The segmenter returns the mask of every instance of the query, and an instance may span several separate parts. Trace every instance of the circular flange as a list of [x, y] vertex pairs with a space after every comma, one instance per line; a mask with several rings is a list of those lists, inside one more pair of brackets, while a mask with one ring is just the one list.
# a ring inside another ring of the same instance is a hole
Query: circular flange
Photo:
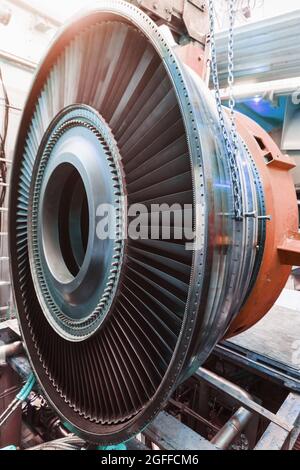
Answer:
[[[66, 339], [72, 341], [82, 341], [94, 334], [103, 322], [109, 312], [118, 283], [122, 263], [124, 246], [123, 191], [121, 160], [118, 149], [110, 130], [101, 116], [90, 107], [74, 105], [63, 110], [53, 121], [46, 132], [38, 153], [33, 170], [28, 230], [29, 252], [31, 263], [31, 272], [42, 309], [45, 316], [56, 332]], [[100, 233], [96, 218], [107, 215], [110, 233]]]

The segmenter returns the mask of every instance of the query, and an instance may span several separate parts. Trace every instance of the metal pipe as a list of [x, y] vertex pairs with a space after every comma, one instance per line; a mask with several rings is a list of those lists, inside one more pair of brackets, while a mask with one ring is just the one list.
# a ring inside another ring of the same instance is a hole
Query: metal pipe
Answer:
[[15, 356], [23, 352], [23, 343], [19, 341], [17, 342], [16, 342], [6, 345], [0, 347], [0, 359], [4, 359]]
[[[228, 448], [242, 432], [248, 424], [253, 416], [252, 412], [242, 407], [238, 409], [238, 410], [223, 427], [211, 441], [217, 448], [224, 450]], [[224, 392], [224, 388], [231, 390], [233, 394], [237, 393], [247, 399], [253, 401], [253, 397], [248, 392], [237, 385], [232, 383], [226, 379], [210, 371], [203, 368], [200, 368], [197, 372], [196, 376], [197, 378], [206, 382], [211, 386], [216, 389]]]
[[64, 428], [62, 424], [59, 424], [56, 429], [57, 433], [57, 435], [61, 438], [68, 438], [70, 436], [70, 432], [66, 429]]
[[239, 386], [220, 376], [215, 373], [208, 370], [204, 368], [199, 368], [195, 374], [195, 378], [202, 380], [208, 383], [211, 387], [219, 390], [224, 392], [225, 387], [226, 388], [226, 393], [232, 391], [231, 397], [236, 398], [233, 396], [237, 394], [249, 400], [254, 401], [250, 393], [245, 390]]
[[[22, 108], [17, 107], [12, 105], [7, 105], [4, 98], [0, 97], [0, 107], [15, 111], [22, 112]], [[7, 163], [9, 161], [5, 158], [1, 158], [0, 161], [1, 162]]]
[[3, 50], [0, 50], [0, 58], [4, 61], [8, 63], [26, 70], [32, 73], [37, 69], [37, 63], [31, 61], [10, 53]]
[[253, 416], [251, 412], [241, 407], [237, 411], [223, 427], [214, 437], [211, 441], [211, 443], [221, 450], [225, 450], [229, 448], [232, 443], [239, 437], [250, 421]]
[[183, 403], [178, 402], [174, 399], [170, 399], [169, 402], [171, 404], [178, 408], [180, 411], [185, 413], [189, 415], [203, 424], [216, 432], [220, 432], [220, 428], [219, 428], [205, 418], [201, 416]]
[[[249, 99], [255, 97], [265, 98], [284, 95], [289, 95], [295, 92], [295, 90], [299, 89], [300, 83], [300, 77], [295, 77], [295, 78], [276, 80], [266, 82], [236, 85], [233, 90], [236, 100], [242, 100]], [[229, 100], [229, 89], [228, 88], [220, 90], [222, 100]]]

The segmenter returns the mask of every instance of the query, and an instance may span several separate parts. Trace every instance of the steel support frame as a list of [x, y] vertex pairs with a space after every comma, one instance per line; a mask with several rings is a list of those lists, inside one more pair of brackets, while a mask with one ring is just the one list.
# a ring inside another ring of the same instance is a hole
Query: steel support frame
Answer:
[[[226, 380], [221, 381], [219, 376], [202, 368], [197, 371], [195, 375], [199, 380], [203, 380], [209, 384], [213, 388], [224, 393], [232, 398], [240, 405], [246, 409], [252, 412], [269, 421], [285, 432], [290, 433], [294, 430], [294, 425], [289, 422], [285, 420], [280, 416], [276, 415], [257, 403], [252, 399], [245, 394], [240, 392], [240, 390], [233, 383], [232, 385]], [[300, 412], [300, 406], [299, 408], [299, 414]], [[299, 398], [300, 401], [300, 395]]]
[[291, 432], [279, 428], [273, 423], [271, 423], [256, 446], [254, 450], [292, 450], [300, 434], [300, 394], [290, 393], [277, 414], [278, 417], [286, 422], [289, 422], [293, 428]]

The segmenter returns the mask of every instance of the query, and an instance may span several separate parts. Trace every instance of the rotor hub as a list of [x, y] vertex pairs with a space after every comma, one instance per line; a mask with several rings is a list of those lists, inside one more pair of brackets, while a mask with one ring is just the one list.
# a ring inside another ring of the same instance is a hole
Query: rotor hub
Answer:
[[[123, 255], [123, 187], [121, 161], [118, 149], [108, 126], [98, 113], [88, 106], [71, 106], [59, 113], [50, 125], [44, 136], [45, 145], [41, 144], [34, 166], [30, 196], [29, 251], [31, 260], [31, 272], [43, 311], [48, 321], [59, 334], [68, 340], [77, 341], [83, 340], [95, 333], [108, 315], [119, 277]], [[106, 215], [109, 233], [98, 233], [97, 224]]]

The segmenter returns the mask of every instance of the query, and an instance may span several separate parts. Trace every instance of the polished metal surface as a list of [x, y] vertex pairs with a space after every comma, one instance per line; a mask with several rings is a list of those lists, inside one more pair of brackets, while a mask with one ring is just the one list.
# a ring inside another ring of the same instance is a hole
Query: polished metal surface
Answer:
[[[246, 299], [256, 274], [258, 260], [264, 245], [258, 217], [263, 215], [263, 194], [251, 155], [240, 138], [237, 144], [237, 169], [244, 212], [254, 216], [235, 219], [232, 175], [215, 105], [206, 86], [196, 74], [179, 60], [161, 32], [148, 16], [130, 4], [119, 1], [101, 1], [67, 25], [58, 35], [38, 71], [25, 108], [16, 148], [12, 179], [15, 190], [10, 194], [10, 244], [12, 277], [21, 328], [35, 373], [49, 401], [72, 430], [88, 440], [102, 444], [121, 442], [137, 433], [153, 420], [178, 384], [198, 369], [227, 330]], [[106, 201], [113, 197], [116, 183], [118, 196], [127, 196], [119, 208], [122, 215], [122, 228], [127, 234], [130, 221], [125, 209], [137, 203], [149, 208], [154, 204], [179, 204], [184, 216], [186, 204], [192, 212], [193, 241], [176, 238], [173, 218], [167, 223], [171, 236], [167, 241], [162, 235], [163, 221], [159, 220], [160, 235], [157, 239], [124, 237], [113, 262], [113, 245], [100, 246], [94, 238], [95, 209], [100, 199]], [[108, 148], [112, 154], [115, 174], [112, 179], [105, 155]], [[101, 181], [108, 186], [99, 191]], [[224, 126], [231, 126], [225, 117]]]
[[253, 414], [249, 411], [243, 408], [239, 408], [236, 413], [232, 416], [219, 432], [214, 437], [211, 442], [213, 444], [220, 450], [227, 450], [241, 434], [251, 420]]

